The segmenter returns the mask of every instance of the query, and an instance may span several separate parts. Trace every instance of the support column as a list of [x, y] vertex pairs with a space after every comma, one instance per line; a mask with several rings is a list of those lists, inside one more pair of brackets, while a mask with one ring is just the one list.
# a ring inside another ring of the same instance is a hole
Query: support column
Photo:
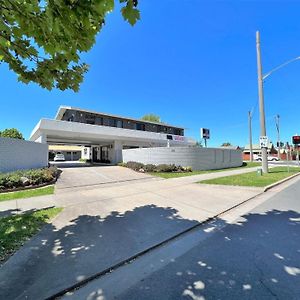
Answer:
[[118, 141], [114, 141], [113, 148], [113, 152], [114, 150], [113, 156], [114, 158], [112, 163], [115, 164], [122, 162], [122, 151], [123, 147], [122, 142]]

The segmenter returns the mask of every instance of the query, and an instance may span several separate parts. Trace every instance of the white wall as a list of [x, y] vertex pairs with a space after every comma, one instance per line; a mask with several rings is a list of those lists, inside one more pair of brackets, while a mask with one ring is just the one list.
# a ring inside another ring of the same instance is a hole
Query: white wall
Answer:
[[10, 138], [0, 138], [0, 172], [9, 172], [17, 170], [26, 169], [31, 169], [44, 167], [48, 165], [48, 145], [34, 142], [16, 139]]
[[186, 147], [158, 147], [154, 148], [148, 148], [130, 149], [122, 150], [123, 158], [123, 162], [134, 161], [146, 164], [152, 164], [156, 165], [161, 164], [173, 164], [183, 166], [191, 166], [195, 170], [204, 170], [217, 169], [241, 166], [243, 162], [242, 159], [242, 151], [238, 150], [214, 148]]

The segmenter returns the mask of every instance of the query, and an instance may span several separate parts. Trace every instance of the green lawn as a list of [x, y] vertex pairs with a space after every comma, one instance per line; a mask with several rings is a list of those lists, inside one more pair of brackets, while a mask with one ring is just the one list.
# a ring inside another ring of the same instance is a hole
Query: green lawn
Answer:
[[60, 212], [61, 212], [62, 208], [51, 208], [34, 212], [5, 217], [0, 218], [0, 265], [6, 260], [24, 244], [28, 240], [34, 235], [48, 222]]
[[216, 172], [226, 171], [239, 169], [255, 167], [262, 165], [258, 162], [246, 162], [240, 167], [229, 168], [223, 169], [210, 170], [200, 171], [195, 171], [183, 173], [167, 172], [155, 172], [149, 173], [154, 176], [158, 176], [166, 179], [173, 178], [188, 176], [203, 174], [211, 173]]
[[53, 194], [54, 192], [54, 186], [52, 185], [50, 186], [43, 187], [41, 188], [31, 189], [13, 192], [5, 193], [0, 193], [0, 202], [3, 201], [15, 199], [26, 198], [38, 196]]
[[263, 174], [265, 175], [259, 176], [256, 172], [244, 173], [246, 174], [235, 175], [206, 180], [200, 182], [198, 183], [205, 184], [231, 185], [242, 186], [264, 187], [281, 180], [292, 175], [300, 172], [300, 168], [296, 167], [291, 167], [289, 172], [287, 171], [287, 167], [275, 167], [270, 169], [268, 174]]

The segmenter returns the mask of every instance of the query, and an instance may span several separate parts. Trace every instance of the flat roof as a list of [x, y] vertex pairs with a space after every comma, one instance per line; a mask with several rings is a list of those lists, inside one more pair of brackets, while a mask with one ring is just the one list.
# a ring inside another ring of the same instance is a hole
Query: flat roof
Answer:
[[55, 117], [56, 120], [62, 120], [62, 118], [66, 110], [74, 110], [93, 114], [97, 114], [106, 116], [114, 118], [126, 119], [127, 120], [137, 122], [142, 122], [151, 124], [167, 126], [169, 127], [181, 129], [185, 129], [184, 127], [172, 125], [166, 123], [160, 122], [155, 122], [138, 119], [116, 115], [88, 110], [75, 107], [61, 105], [58, 110]]

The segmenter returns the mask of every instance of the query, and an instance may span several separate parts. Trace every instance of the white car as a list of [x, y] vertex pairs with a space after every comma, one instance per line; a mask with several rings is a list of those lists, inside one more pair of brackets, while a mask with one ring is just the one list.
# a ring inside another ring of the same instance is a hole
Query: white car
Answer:
[[55, 155], [54, 160], [55, 161], [65, 161], [65, 158], [63, 154], [59, 153]]
[[[267, 159], [269, 160], [267, 161], [279, 161], [279, 158], [277, 157], [268, 155]], [[256, 155], [258, 154], [254, 155], [254, 159], [257, 161], [262, 161], [262, 159], [261, 155]]]

